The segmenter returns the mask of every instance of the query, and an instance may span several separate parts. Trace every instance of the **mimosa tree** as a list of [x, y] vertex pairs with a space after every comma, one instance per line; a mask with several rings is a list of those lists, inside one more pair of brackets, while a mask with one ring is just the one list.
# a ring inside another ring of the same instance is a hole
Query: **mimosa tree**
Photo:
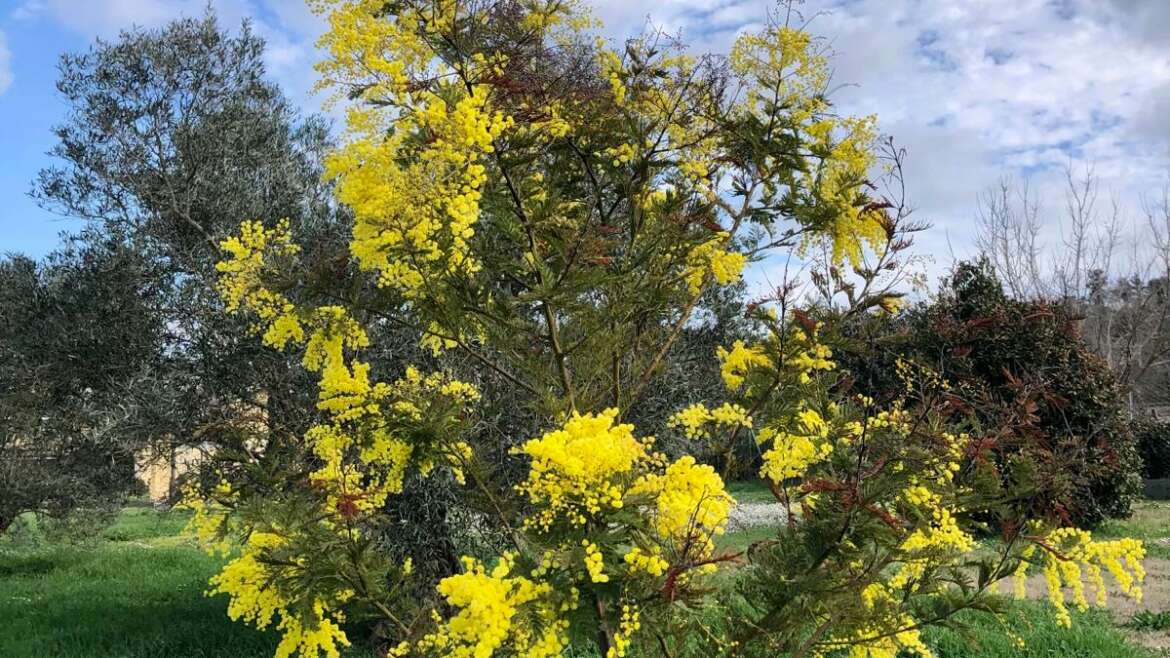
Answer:
[[[345, 621], [377, 620], [395, 655], [556, 656], [573, 644], [606, 655], [808, 655], [846, 649], [857, 655], [892, 656], [902, 648], [926, 654], [918, 629], [966, 608], [997, 610], [990, 586], [1038, 561], [1045, 564], [1063, 620], [1062, 581], [1083, 604], [1079, 563], [1098, 587], [1105, 567], [1136, 595], [1142, 547], [1134, 542], [1093, 543], [1085, 534], [1014, 515], [1012, 503], [1026, 486], [989, 473], [988, 446], [959, 430], [945, 383], [906, 363], [906, 397], [887, 409], [850, 393], [832, 358], [831, 330], [777, 296], [751, 307], [766, 331], [755, 343], [738, 342], [718, 351], [727, 399], [680, 408], [671, 425], [694, 440], [727, 445], [749, 432], [765, 451], [761, 476], [788, 511], [787, 524], [743, 554], [718, 549], [733, 502], [714, 469], [687, 455], [671, 460], [623, 417], [644, 396], [707, 289], [736, 282], [748, 264], [779, 250], [826, 249], [835, 265], [872, 277], [898, 252], [896, 221], [868, 181], [878, 164], [873, 118], [837, 115], [826, 97], [830, 71], [824, 45], [783, 20], [739, 38], [728, 57], [694, 57], [653, 31], [615, 51], [589, 34], [594, 22], [571, 1], [355, 0], [317, 3], [329, 14], [322, 82], [348, 99], [348, 141], [325, 164], [340, 201], [352, 210], [351, 269], [333, 280], [308, 277], [284, 223], [249, 221], [224, 246], [221, 291], [231, 311], [250, 314], [269, 346], [302, 350], [304, 367], [320, 375], [319, 423], [299, 438], [311, 456], [275, 485], [255, 486], [243, 468], [193, 502], [196, 528], [212, 548], [240, 549], [212, 584], [231, 597], [228, 614], [284, 633], [278, 655], [337, 655]], [[503, 550], [463, 557], [461, 570], [439, 581], [436, 600], [414, 594], [415, 564], [373, 540], [407, 477], [442, 472], [461, 484], [487, 533], [499, 535]], [[512, 437], [529, 473], [512, 488], [496, 480], [489, 447], [471, 441], [483, 386], [505, 386], [547, 425], [541, 436]], [[380, 374], [361, 358], [373, 329], [387, 323], [415, 328], [441, 368]], [[994, 552], [974, 552], [975, 519], [1000, 519], [1005, 542]], [[477, 364], [463, 381], [441, 367], [450, 352]], [[734, 575], [719, 581], [735, 591], [713, 597], [711, 575], [722, 569]], [[878, 309], [891, 299], [870, 294], [857, 302]]]

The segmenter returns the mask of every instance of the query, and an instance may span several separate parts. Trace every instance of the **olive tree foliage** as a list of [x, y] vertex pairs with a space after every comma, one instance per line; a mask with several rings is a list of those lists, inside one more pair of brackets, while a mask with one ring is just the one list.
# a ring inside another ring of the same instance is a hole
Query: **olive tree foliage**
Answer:
[[[993, 584], [1038, 564], [1056, 585], [1050, 595], [1060, 624], [1071, 624], [1061, 583], [1081, 593], [1081, 566], [1097, 586], [1103, 568], [1118, 576], [1123, 591], [1139, 595], [1141, 543], [1100, 541], [1028, 507], [1028, 478], [997, 478], [989, 450], [935, 372], [897, 364], [901, 394], [880, 402], [855, 389], [833, 358], [836, 328], [797, 307], [784, 289], [748, 305], [754, 334], [716, 348], [721, 389], [689, 392], [668, 415], [664, 400], [687, 392], [688, 366], [669, 363], [711, 291], [737, 283], [749, 261], [823, 251], [829, 264], [869, 281], [844, 292], [851, 313], [879, 313], [897, 305], [880, 274], [900, 250], [897, 204], [875, 193], [870, 174], [879, 167], [873, 117], [840, 116], [829, 101], [829, 52], [785, 10], [740, 37], [728, 56], [686, 54], [682, 45], [654, 29], [615, 48], [592, 32], [593, 21], [579, 4], [557, 0], [323, 0], [329, 27], [321, 42], [323, 83], [349, 102], [346, 139], [324, 162], [338, 198], [354, 215], [347, 241], [352, 278], [321, 279], [317, 262], [281, 217], [247, 218], [224, 242], [218, 287], [228, 311], [247, 318], [268, 347], [295, 355], [318, 379], [317, 422], [303, 432], [281, 427], [268, 440], [303, 448], [306, 460], [263, 479], [230, 467], [190, 495], [194, 530], [209, 549], [231, 555], [211, 589], [229, 597], [229, 615], [282, 634], [278, 657], [333, 655], [371, 626], [389, 655], [546, 658], [577, 650], [605, 655], [720, 656], [928, 654], [919, 631], [967, 609], [1002, 612]], [[712, 465], [662, 450], [649, 432], [663, 415], [669, 440], [708, 446], [726, 458], [745, 434], [760, 447], [758, 475], [787, 512], [787, 522], [746, 551], [723, 550], [718, 543], [734, 503]], [[454, 571], [423, 596], [437, 557], [398, 551], [383, 540], [389, 532], [413, 532], [411, 487], [442, 490], [470, 510]], [[377, 360], [388, 325], [416, 331], [426, 355], [405, 369]], [[974, 533], [990, 529], [1004, 540], [977, 550]], [[719, 593], [710, 574], [734, 568]]]
[[[285, 216], [324, 272], [343, 277], [335, 256], [345, 248], [335, 240], [345, 222], [321, 178], [320, 161], [329, 143], [328, 124], [317, 116], [302, 117], [264, 70], [264, 42], [245, 24], [234, 34], [220, 28], [210, 11], [203, 18], [178, 20], [158, 29], [129, 31], [110, 41], [100, 41], [85, 52], [62, 56], [57, 87], [67, 105], [64, 121], [55, 128], [54, 164], [39, 173], [31, 194], [45, 209], [85, 221], [79, 243], [111, 242], [147, 265], [143, 275], [144, 314], [161, 329], [150, 370], [139, 374], [153, 385], [134, 387], [122, 403], [128, 409], [110, 436], [149, 434], [160, 451], [182, 444], [213, 448], [220, 459], [256, 460], [262, 454], [250, 440], [250, 426], [304, 426], [307, 381], [283, 356], [263, 348], [244, 331], [246, 324], [225, 315], [213, 288], [219, 241], [244, 217]], [[122, 336], [108, 334], [107, 350], [118, 351]], [[275, 447], [266, 458], [277, 460], [288, 457]]]
[[0, 534], [25, 511], [59, 518], [77, 508], [108, 508], [138, 488], [134, 470], [134, 450], [144, 445], [145, 437], [122, 426], [130, 412], [123, 401], [137, 388], [147, 385], [164, 343], [165, 328], [151, 306], [155, 282], [151, 264], [117, 241], [78, 239], [39, 263], [14, 255], [0, 261]]

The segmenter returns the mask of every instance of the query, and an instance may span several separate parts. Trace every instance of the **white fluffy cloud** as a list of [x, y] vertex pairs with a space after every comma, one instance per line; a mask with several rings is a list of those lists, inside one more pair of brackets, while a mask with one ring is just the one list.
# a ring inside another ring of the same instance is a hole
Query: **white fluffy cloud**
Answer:
[[11, 55], [7, 45], [6, 38], [3, 32], [0, 32], [0, 94], [4, 93], [12, 83], [13, 77], [11, 66]]
[[180, 15], [198, 15], [207, 4], [198, 0], [93, 0], [82, 2], [75, 0], [27, 0], [13, 12], [13, 17], [19, 20], [49, 19], [69, 30], [88, 37], [114, 37], [119, 31], [133, 26], [154, 27]]

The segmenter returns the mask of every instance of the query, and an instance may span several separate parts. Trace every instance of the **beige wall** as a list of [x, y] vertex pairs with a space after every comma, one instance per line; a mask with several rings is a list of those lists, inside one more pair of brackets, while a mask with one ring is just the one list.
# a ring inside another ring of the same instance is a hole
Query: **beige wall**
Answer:
[[167, 501], [176, 493], [174, 489], [180, 477], [189, 471], [205, 457], [203, 449], [195, 447], [181, 447], [174, 450], [160, 453], [152, 451], [140, 453], [136, 469], [137, 474], [146, 486], [148, 495], [151, 500], [157, 502]]

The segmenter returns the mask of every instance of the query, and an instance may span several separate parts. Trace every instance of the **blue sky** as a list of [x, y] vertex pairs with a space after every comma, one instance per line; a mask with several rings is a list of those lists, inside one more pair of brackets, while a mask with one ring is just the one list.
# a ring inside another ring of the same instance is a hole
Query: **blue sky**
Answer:
[[[843, 85], [833, 96], [842, 111], [878, 114], [881, 127], [909, 150], [907, 170], [911, 199], [920, 217], [935, 227], [919, 239], [919, 252], [941, 264], [973, 252], [977, 195], [1003, 176], [1028, 177], [1051, 223], [1048, 239], [1058, 241], [1064, 166], [1092, 164], [1104, 190], [1134, 222], [1141, 221], [1142, 202], [1161, 191], [1170, 174], [1170, 0], [809, 0], [801, 6], [813, 32], [829, 40], [837, 54], [835, 79]], [[57, 243], [57, 232], [78, 226], [40, 210], [26, 195], [31, 179], [50, 161], [44, 154], [54, 143], [50, 130], [64, 110], [53, 89], [56, 57], [63, 51], [84, 49], [96, 37], [111, 37], [130, 25], [156, 26], [178, 15], [200, 15], [207, 0], [0, 0], [0, 250], [42, 255]], [[740, 30], [751, 29], [774, 4], [765, 0], [661, 0], [652, 4], [626, 0], [598, 0], [593, 6], [615, 39], [639, 29], [648, 17], [669, 31], [681, 31], [696, 51], [725, 50]], [[323, 25], [299, 0], [211, 0], [227, 26], [249, 16], [269, 43], [268, 62], [271, 75], [308, 110], [317, 111], [319, 101], [307, 93], [313, 81], [314, 42]]]
[[83, 47], [86, 39], [76, 35], [48, 28], [23, 30], [15, 28], [6, 16], [0, 23], [4, 38], [0, 43], [0, 127], [0, 153], [4, 157], [0, 172], [0, 251], [16, 250], [38, 255], [47, 251], [57, 243], [57, 232], [68, 226], [39, 209], [26, 195], [30, 180], [47, 161], [43, 154], [53, 145], [51, 127], [62, 111], [52, 84], [58, 51]]

